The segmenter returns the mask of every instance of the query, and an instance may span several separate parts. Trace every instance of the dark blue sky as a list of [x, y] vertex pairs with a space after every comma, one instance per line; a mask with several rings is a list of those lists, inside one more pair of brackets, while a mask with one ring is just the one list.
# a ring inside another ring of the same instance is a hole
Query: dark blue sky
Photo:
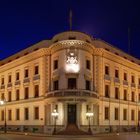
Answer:
[[78, 30], [86, 33], [94, 37], [102, 39], [110, 43], [127, 52], [128, 50], [128, 26], [131, 30], [131, 54], [140, 59], [140, 7], [139, 0], [0, 0], [0, 60], [22, 49], [26, 48], [31, 45], [41, 40], [50, 38], [54, 35], [60, 32], [64, 31], [69, 30], [68, 15], [69, 17], [69, 9], [71, 8], [73, 12], [73, 30]]

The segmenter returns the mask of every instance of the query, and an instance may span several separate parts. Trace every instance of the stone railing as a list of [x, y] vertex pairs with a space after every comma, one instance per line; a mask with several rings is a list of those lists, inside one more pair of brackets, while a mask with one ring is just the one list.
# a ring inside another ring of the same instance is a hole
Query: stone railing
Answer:
[[59, 90], [53, 91], [46, 93], [46, 97], [48, 98], [53, 97], [67, 97], [71, 96], [86, 97], [99, 98], [97, 93], [95, 91], [85, 90], [79, 90], [73, 89], [75, 90], [71, 89], [70, 90], [68, 89], [66, 90]]

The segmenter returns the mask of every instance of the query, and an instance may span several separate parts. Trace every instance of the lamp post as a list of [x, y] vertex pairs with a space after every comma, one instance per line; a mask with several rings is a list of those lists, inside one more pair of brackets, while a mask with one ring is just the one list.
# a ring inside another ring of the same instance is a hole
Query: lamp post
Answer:
[[89, 127], [88, 126], [88, 131], [91, 135], [91, 127], [90, 120], [92, 116], [93, 118], [94, 113], [92, 112], [87, 112], [86, 115], [88, 119], [88, 123]]
[[7, 133], [7, 128], [6, 115], [6, 102], [2, 100], [0, 100], [0, 105], [5, 105], [4, 110], [4, 133]]
[[54, 125], [53, 134], [56, 134], [56, 120], [59, 114], [55, 108], [51, 114], [54, 119]]

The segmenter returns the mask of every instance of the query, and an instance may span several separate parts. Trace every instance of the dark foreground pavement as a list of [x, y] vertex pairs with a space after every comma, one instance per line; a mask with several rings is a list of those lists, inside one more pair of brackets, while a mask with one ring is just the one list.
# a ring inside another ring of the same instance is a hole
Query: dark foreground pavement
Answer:
[[29, 135], [9, 134], [0, 134], [0, 140], [140, 140], [140, 134], [122, 134], [118, 135], [114, 134], [106, 135], [101, 134], [101, 135], [84, 136], [56, 136], [58, 135], [51, 136], [47, 136]]

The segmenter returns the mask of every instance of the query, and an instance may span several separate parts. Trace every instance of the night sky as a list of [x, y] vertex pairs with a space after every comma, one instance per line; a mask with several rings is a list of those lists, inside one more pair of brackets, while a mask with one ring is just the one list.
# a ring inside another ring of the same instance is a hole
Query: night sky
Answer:
[[51, 38], [57, 33], [69, 30], [69, 10], [72, 9], [73, 13], [73, 25], [72, 29], [84, 32], [96, 38], [99, 38], [108, 42], [121, 49], [126, 52], [128, 52], [128, 28], [130, 28], [131, 34], [131, 49], [130, 54], [140, 59], [140, 7], [139, 0], [0, 0], [0, 59], [2, 59], [34, 44], [42, 40]]

